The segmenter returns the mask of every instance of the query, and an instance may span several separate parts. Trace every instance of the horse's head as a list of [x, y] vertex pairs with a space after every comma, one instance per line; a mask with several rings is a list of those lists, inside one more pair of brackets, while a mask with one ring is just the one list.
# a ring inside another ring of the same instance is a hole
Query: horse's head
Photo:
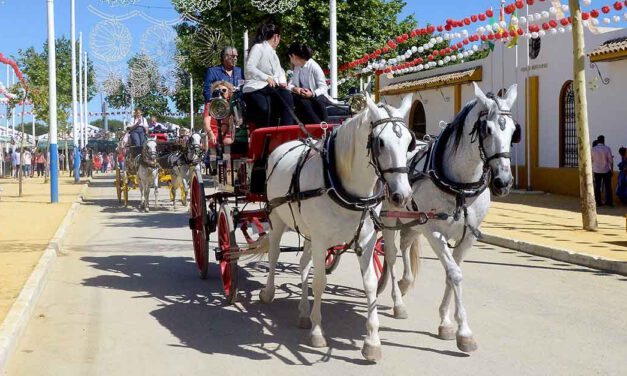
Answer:
[[368, 112], [367, 116], [370, 127], [370, 133], [368, 143], [371, 160], [379, 176], [387, 184], [388, 199], [394, 206], [405, 207], [411, 196], [412, 190], [408, 180], [407, 153], [415, 147], [415, 135], [408, 129], [404, 120], [412, 104], [412, 95], [408, 95], [403, 100], [401, 107], [397, 109], [387, 105], [379, 106], [367, 95], [367, 102]]
[[197, 162], [201, 157], [202, 152], [201, 141], [201, 137], [199, 133], [194, 133], [187, 141], [187, 159], [190, 161]]
[[149, 139], [151, 140], [146, 141], [142, 149], [142, 158], [144, 162], [149, 164], [154, 165], [156, 164], [158, 155], [157, 150], [157, 143], [155, 140]]
[[479, 141], [479, 145], [484, 162], [491, 170], [492, 179], [490, 185], [491, 192], [497, 196], [503, 196], [508, 194], [513, 182], [511, 170], [511, 145], [520, 141], [521, 133], [520, 125], [513, 120], [511, 109], [517, 97], [517, 85], [513, 84], [507, 91], [504, 98], [498, 97], [491, 94], [487, 95], [474, 83], [476, 97], [479, 105], [483, 108], [475, 125], [473, 131]]

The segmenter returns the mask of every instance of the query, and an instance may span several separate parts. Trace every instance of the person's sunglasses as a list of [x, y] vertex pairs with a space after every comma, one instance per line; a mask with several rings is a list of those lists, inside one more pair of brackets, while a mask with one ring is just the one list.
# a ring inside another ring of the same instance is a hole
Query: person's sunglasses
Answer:
[[228, 89], [226, 88], [221, 88], [219, 89], [221, 93], [225, 94], [228, 93]]

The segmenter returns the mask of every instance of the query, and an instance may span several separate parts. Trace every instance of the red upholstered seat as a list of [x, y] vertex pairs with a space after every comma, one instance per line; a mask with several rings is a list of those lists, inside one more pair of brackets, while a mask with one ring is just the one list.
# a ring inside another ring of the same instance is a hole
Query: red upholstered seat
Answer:
[[[248, 154], [248, 158], [254, 162], [266, 157], [275, 149], [280, 145], [289, 141], [295, 140], [306, 137], [302, 129], [297, 125], [292, 125], [288, 126], [268, 127], [256, 129], [250, 133], [250, 141]], [[319, 124], [306, 125], [307, 130], [316, 138], [323, 138], [324, 132]], [[328, 125], [327, 133], [332, 131], [333, 125]], [[264, 156], [264, 143], [265, 145], [268, 138], [268, 145]]]
[[168, 135], [163, 133], [154, 133], [153, 135], [155, 138], [157, 142], [166, 142], [170, 139], [168, 139]]

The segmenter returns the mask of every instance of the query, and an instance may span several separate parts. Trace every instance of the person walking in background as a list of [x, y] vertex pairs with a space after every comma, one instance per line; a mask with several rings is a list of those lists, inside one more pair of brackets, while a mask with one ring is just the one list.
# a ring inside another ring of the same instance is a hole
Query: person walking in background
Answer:
[[623, 146], [619, 148], [620, 160], [618, 164], [618, 168], [619, 172], [618, 177], [618, 182], [616, 192], [616, 194], [623, 205], [627, 205], [627, 148]]
[[25, 149], [23, 155], [23, 159], [24, 159], [23, 163], [24, 175], [26, 177], [30, 177], [31, 168], [32, 160], [32, 155], [28, 149]]
[[[596, 205], [601, 206], [605, 205], [609, 206], [613, 206], [611, 182], [613, 166], [613, 159], [611, 149], [605, 145], [605, 137], [601, 134], [597, 139], [598, 144], [592, 148], [591, 157], [592, 155], [592, 168], [594, 176], [594, 190]], [[605, 202], [601, 202], [601, 189], [605, 190]]]
[[65, 152], [64, 154], [61, 150], [59, 154], [59, 159], [60, 169], [61, 171], [65, 171], [66, 169], [66, 159]]
[[103, 153], [102, 158], [102, 167], [101, 171], [102, 173], [106, 173], [108, 171], [109, 163], [109, 157], [108, 153]]
[[37, 155], [36, 159], [36, 163], [37, 177], [45, 176], [45, 166], [46, 160], [44, 155], [43, 152], [39, 152]]
[[21, 164], [20, 161], [21, 157], [20, 154], [17, 149], [13, 149], [12, 154], [12, 164], [15, 178], [19, 178], [19, 172], [21, 168]]

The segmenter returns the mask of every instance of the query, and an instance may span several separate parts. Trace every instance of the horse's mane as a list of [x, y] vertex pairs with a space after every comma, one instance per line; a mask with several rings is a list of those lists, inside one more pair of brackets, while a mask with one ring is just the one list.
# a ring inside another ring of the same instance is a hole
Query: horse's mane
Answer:
[[453, 150], [457, 151], [463, 137], [464, 128], [465, 122], [468, 116], [471, 111], [477, 103], [477, 99], [473, 99], [465, 104], [461, 110], [455, 117], [447, 126], [445, 129], [445, 132], [452, 133], [453, 139]]
[[370, 110], [365, 110], [356, 116], [349, 119], [343, 124], [340, 127], [337, 132], [336, 144], [341, 144], [344, 149], [348, 153], [342, 158], [337, 158], [336, 161], [339, 175], [344, 177], [351, 175], [351, 169], [355, 156], [355, 149], [357, 136], [360, 128], [363, 124], [366, 113]]

